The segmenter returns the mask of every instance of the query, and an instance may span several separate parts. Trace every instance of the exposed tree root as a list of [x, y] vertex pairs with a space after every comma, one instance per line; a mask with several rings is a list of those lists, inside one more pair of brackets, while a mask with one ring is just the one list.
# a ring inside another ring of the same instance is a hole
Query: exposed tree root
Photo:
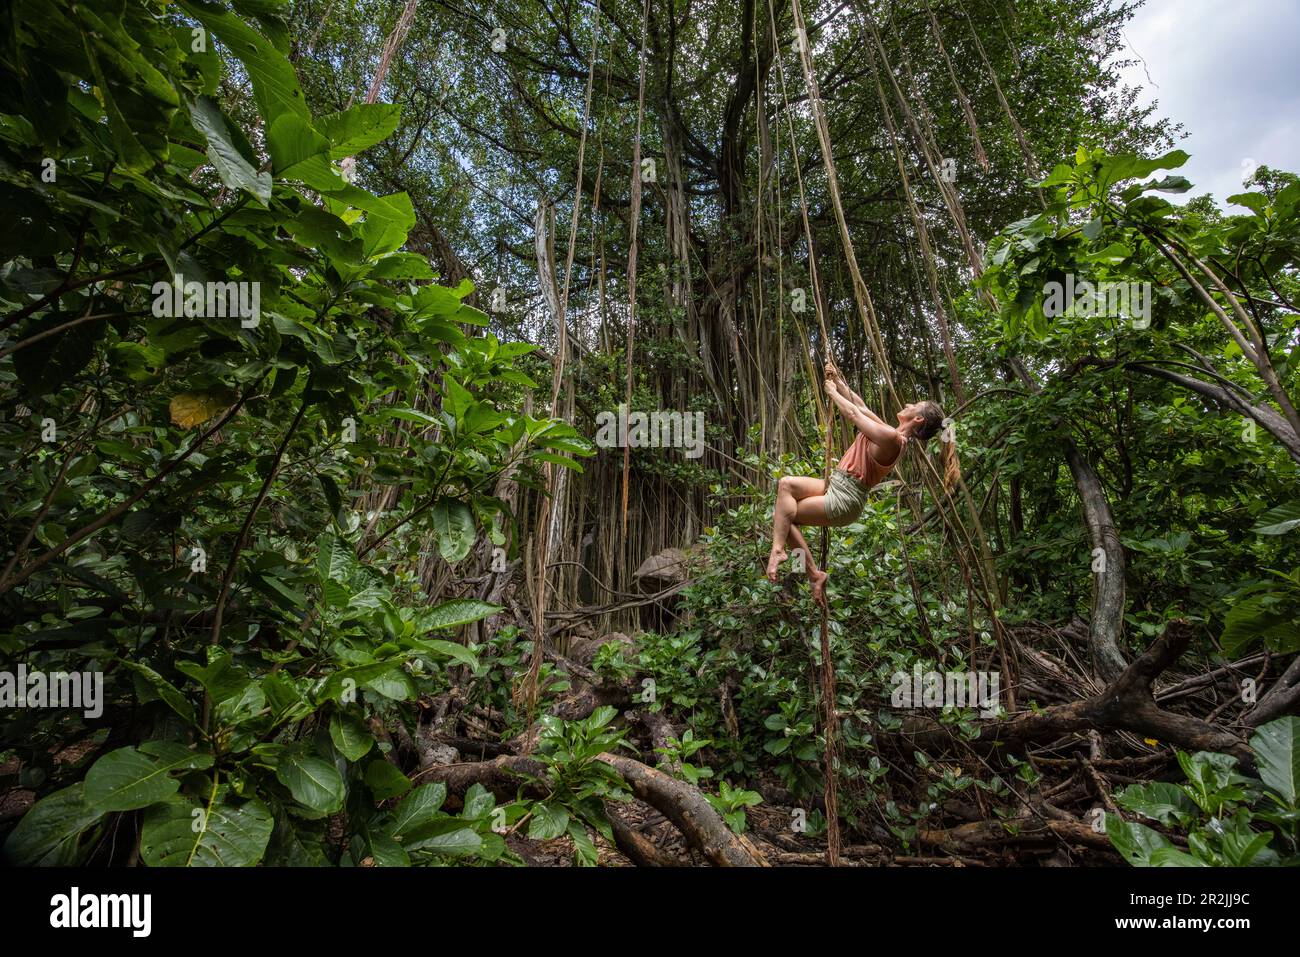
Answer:
[[625, 756], [604, 753], [596, 757], [618, 770], [636, 796], [658, 810], [677, 826], [690, 844], [715, 866], [762, 866], [766, 863], [755, 846], [740, 835], [734, 834], [697, 788]]
[[445, 785], [449, 796], [459, 801], [473, 784], [480, 784], [500, 800], [514, 800], [522, 788], [524, 793], [539, 797], [545, 796], [545, 792], [523, 779], [520, 775], [543, 776], [546, 771], [545, 765], [535, 759], [511, 754], [503, 754], [491, 760], [434, 766], [426, 769], [418, 775], [421, 781], [441, 782]]
[[606, 808], [618, 849], [636, 865], [640, 867], [666, 867], [683, 866], [688, 863], [661, 849], [639, 831], [625, 822], [611, 802], [606, 802]]
[[[679, 829], [690, 845], [716, 866], [762, 866], [762, 856], [751, 843], [734, 834], [698, 789], [626, 756], [603, 753], [596, 757], [618, 770], [636, 796], [659, 811]], [[543, 796], [537, 787], [526, 782], [521, 776], [543, 777], [546, 765], [529, 757], [506, 754], [491, 760], [433, 767], [422, 773], [423, 780], [444, 782], [450, 795], [460, 799], [477, 782], [502, 800], [514, 800], [522, 785], [526, 793]]]
[[1040, 844], [1053, 845], [1063, 841], [1069, 844], [1082, 845], [1114, 853], [1114, 849], [1106, 835], [1094, 831], [1087, 825], [1077, 821], [1039, 818], [1027, 814], [1008, 821], [988, 820], [967, 823], [949, 829], [917, 831], [917, 840], [922, 844], [962, 852], [976, 852], [1000, 849], [1008, 845]]
[[[952, 801], [944, 803], [944, 821], [918, 831], [919, 854], [895, 857], [883, 830], [858, 836], [885, 842], [844, 847], [845, 865], [982, 866], [1014, 859], [1061, 865], [1081, 853], [1115, 855], [1109, 839], [1081, 820], [1087, 807], [1104, 807], [1116, 813], [1112, 788], [1119, 784], [1143, 779], [1170, 760], [1169, 752], [1108, 757], [1099, 732], [1118, 733], [1134, 747], [1136, 735], [1185, 748], [1234, 754], [1247, 769], [1254, 763], [1246, 741], [1213, 722], [1177, 714], [1157, 705], [1153, 685], [1187, 649], [1193, 630], [1176, 622], [1104, 689], [1072, 672], [1068, 662], [1044, 652], [1028, 656], [1040, 669], [1045, 688], [1059, 690], [1055, 701], [1083, 695], [1042, 709], [984, 723], [975, 741], [956, 741], [949, 727], [927, 717], [910, 715], [899, 732], [876, 732], [877, 743], [905, 751], [963, 755], [1017, 750], [1029, 753], [1037, 765], [1069, 774], [1055, 786], [1040, 792], [1011, 820], [990, 819], [988, 807]], [[652, 749], [665, 747], [681, 731], [668, 714], [635, 708], [632, 682], [601, 683], [598, 675], [572, 659], [553, 653], [548, 656], [576, 681], [573, 690], [551, 704], [550, 713], [566, 720], [580, 720], [606, 704], [623, 709], [622, 720], [635, 729], [640, 756], [606, 753], [597, 757], [620, 772], [635, 797], [654, 809], [650, 819], [673, 824], [694, 854], [716, 866], [808, 866], [824, 864], [824, 852], [812, 842], [765, 830], [760, 820], [751, 834], [735, 835], [699, 789], [673, 776], [674, 767]], [[453, 807], [474, 783], [481, 784], [502, 800], [545, 796], [547, 789], [522, 777], [544, 778], [546, 765], [528, 756], [537, 741], [538, 725], [506, 741], [478, 739], [491, 731], [469, 721], [469, 712], [456, 709], [467, 736], [454, 735], [457, 723], [449, 713], [437, 732], [422, 736], [458, 749], [469, 761], [420, 769], [418, 778], [445, 782]], [[636, 867], [687, 867], [692, 860], [658, 840], [620, 804], [607, 805], [616, 849]], [[1199, 693], [1204, 680], [1188, 679], [1165, 686], [1161, 697], [1170, 702]], [[795, 805], [794, 796], [764, 788], [770, 806]], [[1285, 700], [1295, 685], [1284, 679], [1300, 671], [1294, 664], [1273, 689]], [[450, 709], [429, 707], [435, 719]], [[503, 716], [489, 715], [490, 724], [497, 725]], [[1251, 724], [1238, 716], [1241, 728]]]
[[[1220, 752], [1235, 755], [1247, 771], [1255, 765], [1252, 751], [1243, 739], [1203, 720], [1166, 711], [1157, 705], [1152, 694], [1152, 682], [1182, 654], [1191, 639], [1191, 629], [1171, 623], [1164, 635], [1122, 671], [1119, 677], [1100, 693], [1085, 699], [985, 723], [976, 739], [962, 744], [984, 751], [997, 747], [1018, 751], [1030, 743], [1054, 740], [1065, 734], [1093, 729], [1131, 732], [1188, 749]], [[905, 720], [902, 732], [881, 734], [877, 737], [908, 750], [919, 749], [941, 753], [953, 744], [950, 729], [924, 716], [913, 716]]]

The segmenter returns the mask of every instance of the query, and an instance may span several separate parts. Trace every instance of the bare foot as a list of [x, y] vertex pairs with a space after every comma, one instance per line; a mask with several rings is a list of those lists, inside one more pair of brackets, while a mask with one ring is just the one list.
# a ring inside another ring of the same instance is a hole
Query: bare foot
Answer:
[[779, 574], [780, 565], [785, 562], [788, 556], [786, 551], [780, 547], [774, 546], [770, 554], [766, 574], [769, 581], [773, 583], [777, 582]]
[[809, 578], [812, 588], [812, 595], [815, 601], [820, 605], [825, 605], [827, 600], [825, 590], [828, 577], [828, 573], [824, 571], [818, 570], [809, 573]]

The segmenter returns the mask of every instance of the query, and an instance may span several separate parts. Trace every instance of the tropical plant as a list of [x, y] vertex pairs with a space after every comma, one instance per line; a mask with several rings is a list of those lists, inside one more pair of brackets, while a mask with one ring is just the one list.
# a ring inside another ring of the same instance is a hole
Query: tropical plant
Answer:
[[[0, 239], [0, 327], [7, 336], [0, 373], [0, 463], [5, 489], [0, 649], [34, 669], [103, 672], [107, 707], [95, 720], [27, 709], [5, 723], [5, 744], [43, 795], [4, 846], [14, 861], [68, 864], [115, 853], [101, 839], [124, 816], [137, 823], [138, 859], [155, 865], [352, 860], [355, 842], [386, 863], [402, 857], [370, 822], [377, 807], [411, 788], [367, 721], [446, 683], [448, 667], [479, 663], [455, 631], [501, 609], [473, 598], [430, 603], [416, 569], [430, 542], [448, 564], [465, 559], [483, 528], [510, 512], [493, 491], [507, 470], [530, 483], [542, 462], [571, 467], [590, 449], [570, 425], [495, 408], [534, 382], [514, 365], [533, 348], [476, 332], [487, 316], [463, 303], [473, 285], [439, 286], [426, 258], [402, 250], [416, 217], [407, 194], [377, 195], [350, 182], [344, 161], [389, 137], [401, 118], [397, 106], [366, 103], [320, 117], [310, 113], [289, 60], [281, 13], [275, 4], [61, 2], [12, 8], [5, 84], [0, 85], [0, 198], [24, 226]], [[432, 792], [416, 791], [396, 817], [424, 826], [417, 851], [434, 853]], [[231, 63], [251, 86], [251, 110], [230, 112], [218, 100]], [[81, 740], [90, 753], [74, 768], [60, 766], [49, 745]], [[474, 853], [499, 856], [500, 844], [483, 833]]]
[[547, 768], [544, 777], [526, 776], [527, 780], [549, 792], [549, 796], [532, 802], [527, 809], [529, 819], [529, 839], [548, 840], [567, 834], [573, 841], [575, 860], [584, 865], [594, 865], [597, 860], [597, 849], [586, 828], [590, 826], [612, 844], [614, 836], [604, 805], [605, 800], [624, 801], [631, 799], [620, 773], [597, 756], [624, 745], [625, 730], [608, 727], [618, 713], [616, 709], [607, 706], [596, 709], [584, 719], [569, 722], [548, 714], [541, 719], [536, 758]]
[[1258, 766], [1258, 777], [1237, 772], [1237, 759], [1230, 755], [1202, 752], [1177, 754], [1185, 779], [1184, 783], [1152, 782], [1131, 785], [1115, 796], [1120, 807], [1143, 817], [1184, 838], [1187, 850], [1180, 849], [1161, 831], [1113, 813], [1105, 815], [1105, 830], [1116, 849], [1134, 866], [1300, 866], [1300, 717], [1290, 716], [1261, 725], [1249, 740]]

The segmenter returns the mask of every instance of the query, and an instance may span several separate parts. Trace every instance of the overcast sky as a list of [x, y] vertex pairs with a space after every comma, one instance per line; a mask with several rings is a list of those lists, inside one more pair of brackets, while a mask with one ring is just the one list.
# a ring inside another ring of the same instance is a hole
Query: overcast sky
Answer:
[[1183, 199], [1211, 191], [1219, 202], [1242, 190], [1242, 174], [1250, 162], [1300, 173], [1300, 0], [1149, 0], [1124, 30], [1129, 50], [1116, 52], [1116, 58], [1145, 60], [1123, 70], [1124, 82], [1143, 87], [1143, 102], [1158, 101], [1157, 113], [1183, 125], [1189, 136], [1176, 145], [1192, 155], [1181, 171], [1195, 186]]

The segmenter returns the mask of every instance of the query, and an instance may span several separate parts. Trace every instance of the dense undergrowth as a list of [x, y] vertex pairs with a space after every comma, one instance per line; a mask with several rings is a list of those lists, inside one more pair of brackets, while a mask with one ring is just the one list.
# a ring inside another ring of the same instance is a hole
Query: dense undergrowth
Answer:
[[[576, 473], [593, 457], [589, 413], [622, 397], [617, 360], [587, 357], [574, 424], [523, 410], [548, 370], [533, 344], [496, 336], [468, 281], [447, 285], [411, 246], [417, 201], [355, 182], [355, 156], [388, 140], [404, 121], [398, 106], [364, 102], [333, 113], [309, 110], [275, 3], [13, 3], [0, 86], [0, 198], [14, 222], [0, 238], [0, 477], [4, 490], [0, 580], [0, 650], [7, 670], [103, 676], [96, 708], [6, 707], [0, 753], [5, 858], [14, 864], [420, 865], [526, 863], [521, 842], [565, 842], [566, 856], [585, 865], [607, 860], [617, 842], [612, 814], [634, 795], [606, 756], [629, 753], [702, 790], [733, 833], [756, 834], [760, 809], [776, 809], [812, 847], [825, 828], [815, 605], [793, 571], [775, 587], [762, 577], [774, 478], [820, 472], [820, 461], [739, 452], [751, 479], [671, 459], [644, 461], [643, 476], [709, 496], [715, 518], [693, 546], [685, 589], [662, 603], [660, 627], [601, 645], [581, 672], [561, 654], [540, 663], [538, 708], [520, 706], [535, 637], [518, 588], [489, 601], [481, 585], [499, 571], [517, 587], [529, 572], [519, 502], [502, 497], [506, 484], [535, 497], [546, 465]], [[1152, 160], [1085, 147], [1042, 179], [1046, 207], [995, 237], [981, 283], [954, 304], [989, 386], [963, 413], [954, 435], [988, 530], [981, 550], [945, 517], [963, 506], [920, 493], [920, 449], [853, 524], [834, 533], [829, 563], [842, 819], [852, 839], [904, 855], [954, 840], [957, 822], [992, 822], [1010, 835], [1045, 809], [1094, 824], [1104, 859], [1157, 864], [1295, 864], [1300, 722], [1289, 716], [1247, 729], [1243, 680], [1276, 680], [1279, 663], [1300, 648], [1300, 506], [1286, 423], [1270, 404], [1300, 381], [1296, 301], [1300, 187], [1289, 173], [1265, 173], [1231, 217], [1204, 202], [1177, 209], [1153, 194], [1187, 188], [1177, 176], [1135, 183], [1181, 164], [1177, 152]], [[1088, 758], [1141, 781], [1115, 793], [1083, 783], [1081, 740], [1070, 736], [1013, 752], [974, 747], [989, 724], [1100, 692], [1082, 635], [1092, 611], [1097, 558], [1060, 446], [1080, 445], [1107, 493], [1125, 563], [1122, 653], [1129, 661], [1180, 629], [1191, 645], [1168, 684], [1231, 671], [1174, 701], [1181, 714], [1220, 716], [1249, 742], [1255, 765], [1110, 728]], [[1093, 314], [1046, 315], [1035, 291], [1074, 274], [1155, 287], [1147, 326]], [[1224, 267], [1267, 340], [1243, 350], [1158, 244]], [[1001, 695], [973, 707], [898, 701], [899, 675], [1005, 674]], [[534, 761], [504, 787], [434, 781], [488, 749]], [[1244, 411], [1156, 373], [1189, 370], [1234, 393]], [[948, 733], [940, 754], [910, 744], [918, 716]], [[459, 743], [454, 762], [426, 757], [428, 728]], [[565, 717], [572, 695], [594, 691], [618, 701]], [[627, 713], [639, 709], [667, 722], [664, 736], [647, 739]], [[645, 350], [647, 366], [695, 361], [663, 343]], [[1006, 373], [1013, 358], [1046, 383], [1032, 390]], [[240, 101], [220, 95], [232, 80], [251, 91]]]

